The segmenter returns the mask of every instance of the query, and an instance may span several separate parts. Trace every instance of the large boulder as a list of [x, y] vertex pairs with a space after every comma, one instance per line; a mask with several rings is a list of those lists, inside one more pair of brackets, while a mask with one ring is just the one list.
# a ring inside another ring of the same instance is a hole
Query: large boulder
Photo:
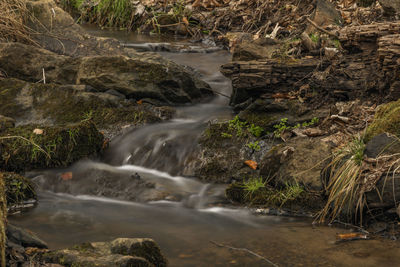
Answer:
[[65, 249], [47, 253], [42, 256], [47, 262], [62, 264], [68, 266], [97, 266], [101, 267], [126, 266], [141, 266], [146, 267], [157, 266], [162, 267], [167, 266], [167, 260], [162, 254], [159, 247], [152, 239], [144, 238], [119, 238], [109, 242], [97, 242], [80, 244], [69, 249]]
[[83, 120], [92, 120], [96, 125], [102, 129], [116, 128], [116, 126], [133, 125], [144, 123], [157, 122], [165, 117], [169, 118], [172, 113], [171, 108], [163, 107], [157, 107], [144, 103], [140, 105], [133, 101], [127, 101], [124, 96], [111, 91], [106, 93], [98, 92], [93, 92], [90, 87], [83, 85], [65, 85], [33, 83], [15, 79], [4, 79], [0, 81], [0, 113], [8, 116], [12, 116], [18, 124], [40, 123], [48, 125], [71, 123], [77, 123]]
[[0, 43], [0, 68], [9, 76], [32, 82], [46, 81], [48, 83], [80, 85], [91, 86], [94, 91], [104, 92], [112, 89], [130, 98], [138, 99], [147, 98], [154, 99], [161, 103], [168, 104], [180, 104], [196, 102], [207, 96], [211, 96], [212, 92], [209, 86], [200, 80], [189, 70], [173, 62], [155, 54], [147, 53], [140, 54], [130, 53], [129, 57], [120, 55], [112, 56], [100, 56], [75, 58], [59, 55], [43, 49], [17, 43]]
[[325, 165], [325, 160], [328, 159], [331, 154], [331, 147], [319, 138], [298, 137], [291, 140], [286, 143], [275, 146], [264, 156], [260, 165], [260, 173], [261, 175], [274, 178], [271, 182], [275, 183], [275, 186], [282, 186], [288, 184], [300, 184], [308, 189], [313, 189], [320, 190], [322, 186], [320, 178], [320, 174]]
[[386, 132], [394, 135], [400, 138], [400, 100], [381, 105], [378, 107], [372, 123], [368, 127], [366, 131], [365, 138], [366, 142], [370, 140], [374, 137], [378, 135]]

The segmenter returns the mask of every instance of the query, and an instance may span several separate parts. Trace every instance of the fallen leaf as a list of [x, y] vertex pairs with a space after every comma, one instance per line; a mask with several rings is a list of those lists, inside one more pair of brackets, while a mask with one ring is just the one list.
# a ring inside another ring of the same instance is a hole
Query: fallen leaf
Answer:
[[137, 103], [139, 105], [143, 104], [143, 100], [138, 100]]
[[244, 163], [254, 170], [256, 170], [258, 165], [257, 162], [250, 160], [245, 161]]
[[36, 129], [33, 130], [33, 133], [37, 135], [42, 135], [44, 131], [41, 129], [36, 128]]
[[189, 22], [187, 18], [185, 17], [182, 18], [183, 23], [187, 26], [189, 26]]
[[73, 175], [72, 176], [72, 172], [68, 172], [61, 174], [61, 176], [62, 180], [67, 181], [67, 180], [71, 180]]
[[368, 235], [363, 233], [347, 233], [345, 234], [337, 234], [336, 237], [336, 242], [351, 241], [353, 240], [368, 239]]

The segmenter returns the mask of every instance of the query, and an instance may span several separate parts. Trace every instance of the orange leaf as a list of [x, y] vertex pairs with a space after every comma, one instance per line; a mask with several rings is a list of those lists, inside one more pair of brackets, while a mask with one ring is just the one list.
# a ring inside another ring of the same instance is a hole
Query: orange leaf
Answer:
[[186, 26], [189, 26], [189, 22], [187, 18], [185, 17], [184, 16], [182, 20], [183, 22]]
[[140, 100], [136, 102], [138, 103], [136, 104], [141, 105], [143, 102], [143, 100]]
[[367, 235], [363, 233], [349, 233], [345, 234], [338, 234], [336, 235], [337, 241], [348, 241], [362, 239], [368, 239], [368, 235]]
[[254, 170], [256, 170], [258, 165], [257, 162], [250, 160], [245, 161], [244, 163]]
[[71, 180], [73, 175], [72, 176], [72, 172], [68, 172], [61, 174], [61, 176], [62, 180], [67, 181], [67, 180]]

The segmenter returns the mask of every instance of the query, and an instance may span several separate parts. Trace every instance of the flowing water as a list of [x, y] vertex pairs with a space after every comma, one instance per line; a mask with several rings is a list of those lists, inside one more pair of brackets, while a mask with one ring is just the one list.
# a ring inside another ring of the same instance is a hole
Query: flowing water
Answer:
[[[10, 217], [10, 222], [34, 231], [53, 248], [60, 248], [87, 241], [105, 241], [120, 237], [151, 237], [158, 243], [172, 266], [269, 266], [266, 261], [242, 250], [234, 250], [216, 246], [214, 242], [238, 248], [245, 248], [259, 254], [280, 266], [400, 266], [400, 247], [398, 242], [387, 240], [367, 240], [335, 244], [335, 234], [347, 230], [327, 227], [313, 227], [310, 220], [268, 216], [255, 216], [245, 209], [229, 207], [223, 197], [224, 185], [205, 185], [192, 176], [192, 170], [186, 159], [195, 149], [196, 141], [209, 120], [232, 118], [232, 112], [228, 105], [229, 99], [218, 95], [208, 103], [178, 108], [177, 116], [171, 121], [130, 130], [113, 140], [109, 149], [100, 161], [81, 161], [67, 169], [42, 171], [29, 174], [39, 186], [39, 205], [30, 212]], [[229, 96], [231, 89], [230, 82], [219, 73], [219, 66], [229, 61], [231, 57], [227, 52], [204, 48], [200, 45], [186, 44], [184, 40], [173, 40], [178, 44], [170, 46], [172, 40], [164, 40], [113, 32], [89, 30], [94, 34], [118, 38], [128, 46], [148, 50], [163, 50], [155, 42], [163, 42], [162, 47], [184, 46], [210, 53], [182, 53], [158, 52], [178, 63], [188, 65], [196, 69], [215, 91]], [[61, 181], [60, 174], [68, 171], [73, 173], [73, 179], [67, 183]]]

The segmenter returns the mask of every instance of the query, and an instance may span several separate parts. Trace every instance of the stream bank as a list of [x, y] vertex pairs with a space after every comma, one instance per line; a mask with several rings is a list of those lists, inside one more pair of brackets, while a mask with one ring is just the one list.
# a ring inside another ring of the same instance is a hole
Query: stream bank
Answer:
[[[1, 130], [10, 140], [2, 139], [3, 170], [24, 171], [38, 186], [39, 208], [12, 221], [29, 226], [44, 235], [52, 226], [61, 233], [57, 245], [55, 232], [47, 238], [53, 248], [60, 248], [73, 242], [111, 240], [125, 233], [115, 228], [108, 236], [98, 233], [117, 224], [108, 217], [119, 218], [118, 226], [134, 224], [143, 230], [129, 233], [134, 237], [152, 235], [167, 251], [173, 263], [200, 263], [216, 250], [208, 248], [211, 237], [203, 238], [204, 254], [188, 250], [190, 241], [178, 248], [154, 229], [165, 229], [158, 224], [142, 228], [151, 217], [157, 222], [161, 217], [196, 218], [185, 222], [189, 234], [193, 229], [203, 229], [199, 233], [208, 233], [212, 227], [230, 227], [219, 239], [230, 240], [238, 231], [249, 234], [249, 240], [240, 244], [257, 249], [252, 243], [253, 236], [261, 236], [270, 225], [269, 217], [260, 220], [232, 205], [225, 197], [225, 186], [213, 183], [231, 183], [226, 196], [234, 202], [262, 208], [260, 214], [272, 207], [292, 211], [292, 215], [321, 211], [344, 200], [330, 198], [331, 181], [345, 177], [336, 171], [346, 162], [358, 179], [368, 178], [366, 184], [357, 184], [368, 210], [370, 233], [397, 238], [397, 205], [381, 177], [391, 171], [397, 162], [396, 146], [380, 159], [382, 149], [396, 141], [394, 136], [380, 136], [383, 131], [398, 135], [397, 123], [398, 111], [396, 102], [379, 107], [375, 117], [375, 105], [395, 98], [396, 76], [382, 82], [382, 74], [376, 79], [383, 87], [368, 84], [364, 92], [361, 81], [369, 74], [351, 60], [368, 53], [366, 60], [390, 73], [396, 68], [390, 58], [396, 59], [395, 51], [391, 54], [384, 48], [395, 44], [390, 39], [397, 31], [397, 23], [381, 23], [366, 27], [350, 26], [342, 30], [342, 61], [313, 55], [313, 51], [302, 52], [298, 58], [290, 56], [301, 43], [295, 40], [281, 53], [271, 53], [271, 58], [252, 61], [252, 53], [243, 53], [246, 43], [241, 47], [233, 40], [232, 45], [238, 49], [233, 63], [228, 63], [229, 57], [226, 52], [205, 48], [201, 52], [214, 52], [210, 55], [161, 53], [174, 61], [163, 59], [158, 54], [137, 52], [131, 48], [174, 51], [176, 45], [132, 43], [90, 36], [76, 24], [68, 34], [81, 40], [79, 45], [71, 41], [64, 46], [55, 40], [60, 37], [58, 23], [65, 26], [72, 20], [51, 1], [28, 1], [45, 24], [49, 22], [55, 32], [44, 32], [45, 38], [34, 39], [44, 47], [38, 48], [25, 44], [1, 44], [3, 85], [1, 112], [10, 117], [2, 117]], [[294, 257], [287, 260], [273, 250], [262, 250], [275, 262], [285, 265], [298, 262], [298, 257], [311, 264], [327, 264], [332, 259], [301, 256], [293, 249]], [[382, 261], [381, 256], [362, 251], [358, 254], [346, 254], [349, 261], [367, 265]], [[221, 63], [227, 63], [221, 71], [233, 80], [233, 94], [230, 102], [238, 116], [233, 118], [225, 96], [230, 94], [230, 82], [217, 71]], [[245, 256], [239, 260], [225, 254], [221, 259], [222, 266], [229, 258], [232, 264], [262, 264]], [[351, 211], [339, 214], [339, 218], [359, 222], [353, 211], [353, 199], [347, 200]], [[285, 235], [275, 246], [284, 252], [291, 247], [289, 237]], [[132, 222], [127, 218], [120, 218], [113, 209], [135, 217], [142, 213], [142, 220]], [[94, 146], [84, 153], [63, 153], [93, 142]], [[329, 87], [321, 77], [342, 81], [338, 88]], [[90, 127], [90, 133], [82, 135], [73, 128], [82, 124]], [[374, 244], [390, 247], [389, 258], [396, 253], [398, 247], [379, 241]], [[281, 43], [267, 40], [256, 45], [278, 47]], [[87, 236], [78, 228], [88, 222], [91, 227]], [[343, 78], [341, 73], [350, 70], [357, 78]], [[187, 52], [194, 47], [187, 43], [177, 50]], [[43, 229], [41, 217], [54, 219]], [[387, 25], [391, 26], [374, 37], [370, 34]], [[63, 167], [61, 169], [29, 171], [34, 168]], [[376, 224], [374, 219], [388, 218], [383, 225]], [[14, 155], [21, 155], [22, 160], [13, 165]], [[328, 209], [325, 219], [337, 219]], [[15, 134], [24, 138], [12, 145]], [[52, 11], [61, 15], [53, 22]], [[368, 255], [367, 259], [355, 260], [359, 255]], [[334, 48], [335, 42], [328, 42], [327, 48]], [[376, 196], [382, 190], [385, 194], [383, 199]], [[360, 96], [362, 102], [352, 101], [356, 96]], [[69, 237], [73, 231], [78, 232], [74, 239]], [[24, 57], [16, 56], [18, 50], [23, 52]], [[352, 37], [361, 28], [362, 35]], [[183, 67], [172, 61], [191, 65]], [[44, 67], [35, 70], [33, 63]], [[393, 175], [392, 183], [396, 185], [397, 177]], [[99, 244], [85, 246], [90, 250]], [[362, 138], [351, 141], [359, 133]], [[67, 225], [65, 218], [71, 219], [71, 224]], [[382, 125], [383, 120], [394, 123]], [[51, 136], [53, 128], [59, 132]], [[354, 52], [349, 44], [358, 48]], [[384, 61], [375, 63], [376, 57]], [[212, 98], [214, 92], [221, 96]], [[369, 122], [370, 127], [362, 134]], [[291, 224], [281, 223], [284, 228]]]

